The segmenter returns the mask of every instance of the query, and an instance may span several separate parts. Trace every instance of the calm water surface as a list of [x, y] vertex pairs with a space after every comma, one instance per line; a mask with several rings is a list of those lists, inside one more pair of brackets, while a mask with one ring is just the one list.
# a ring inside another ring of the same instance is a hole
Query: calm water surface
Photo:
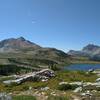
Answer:
[[100, 69], [100, 64], [71, 64], [73, 65], [66, 66], [65, 65], [64, 70], [81, 70], [86, 71], [90, 69]]

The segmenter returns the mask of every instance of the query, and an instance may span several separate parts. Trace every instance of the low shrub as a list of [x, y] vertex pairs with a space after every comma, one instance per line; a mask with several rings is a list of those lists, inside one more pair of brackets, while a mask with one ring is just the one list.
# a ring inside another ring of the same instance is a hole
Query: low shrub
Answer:
[[73, 90], [79, 86], [76, 85], [64, 84], [58, 86], [58, 90], [64, 91], [69, 90]]
[[49, 96], [47, 100], [69, 100], [68, 97], [56, 96]]
[[24, 96], [13, 96], [13, 100], [36, 100], [36, 98], [32, 96], [26, 96], [22, 95]]

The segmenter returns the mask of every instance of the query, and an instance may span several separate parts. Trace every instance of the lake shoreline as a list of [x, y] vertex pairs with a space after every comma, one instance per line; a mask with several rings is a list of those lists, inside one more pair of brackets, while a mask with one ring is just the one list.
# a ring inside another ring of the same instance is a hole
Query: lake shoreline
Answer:
[[96, 64], [90, 63], [92, 64], [87, 63], [89, 64], [83, 63], [74, 63], [72, 64], [71, 64], [68, 66], [63, 67], [62, 71], [63, 70], [74, 70], [87, 71], [91, 69], [98, 70], [96, 69], [100, 69], [100, 64]]
[[71, 61], [71, 64], [100, 64], [100, 61]]

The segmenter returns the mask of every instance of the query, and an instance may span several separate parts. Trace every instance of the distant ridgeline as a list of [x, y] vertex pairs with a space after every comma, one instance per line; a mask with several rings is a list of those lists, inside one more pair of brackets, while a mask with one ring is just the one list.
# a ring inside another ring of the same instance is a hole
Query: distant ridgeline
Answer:
[[71, 50], [67, 53], [72, 56], [84, 57], [88, 57], [90, 60], [99, 61], [100, 61], [100, 46], [95, 45], [91, 44], [90, 44], [86, 46], [81, 50], [79, 51]]
[[[86, 60], [85, 61], [89, 60], [93, 60], [100, 61], [100, 47], [92, 44], [90, 44], [85, 47], [81, 50], [80, 51], [76, 51], [72, 50], [67, 53], [64, 52], [55, 48], [45, 48], [38, 45], [25, 39], [22, 37], [18, 38], [13, 38], [7, 39], [0, 41], [0, 74], [4, 74], [7, 75], [13, 73], [25, 72], [35, 70], [37, 70], [49, 67], [50, 68], [54, 70], [60, 69], [56, 67], [60, 66], [64, 66], [73, 62], [73, 57], [74, 59], [75, 60], [84, 62], [82, 61]], [[83, 57], [86, 57], [85, 60]]]

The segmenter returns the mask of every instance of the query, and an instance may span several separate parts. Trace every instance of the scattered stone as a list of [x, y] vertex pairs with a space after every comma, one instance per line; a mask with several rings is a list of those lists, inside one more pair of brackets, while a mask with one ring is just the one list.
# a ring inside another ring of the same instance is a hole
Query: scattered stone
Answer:
[[79, 87], [77, 88], [72, 92], [78, 93], [76, 92], [81, 92], [82, 91], [82, 87]]
[[60, 82], [59, 85], [68, 84], [70, 83], [67, 82]]
[[49, 87], [45, 87], [40, 89], [43, 91], [46, 91], [50, 89]]
[[0, 93], [0, 100], [12, 100], [12, 97], [9, 95], [5, 93]]
[[58, 95], [54, 92], [51, 92], [52, 97], [53, 96], [57, 96]]
[[[3, 81], [4, 84], [8, 84], [15, 83], [19, 84], [26, 81], [31, 80], [33, 80], [35, 78], [41, 79], [41, 81], [45, 81], [43, 82], [48, 81], [48, 79], [55, 76], [54, 71], [50, 69], [44, 69], [36, 72], [30, 73], [24, 74], [26, 75], [21, 75], [21, 76], [14, 80], [9, 80]], [[37, 76], [38, 76], [38, 77], [37, 78]]]

